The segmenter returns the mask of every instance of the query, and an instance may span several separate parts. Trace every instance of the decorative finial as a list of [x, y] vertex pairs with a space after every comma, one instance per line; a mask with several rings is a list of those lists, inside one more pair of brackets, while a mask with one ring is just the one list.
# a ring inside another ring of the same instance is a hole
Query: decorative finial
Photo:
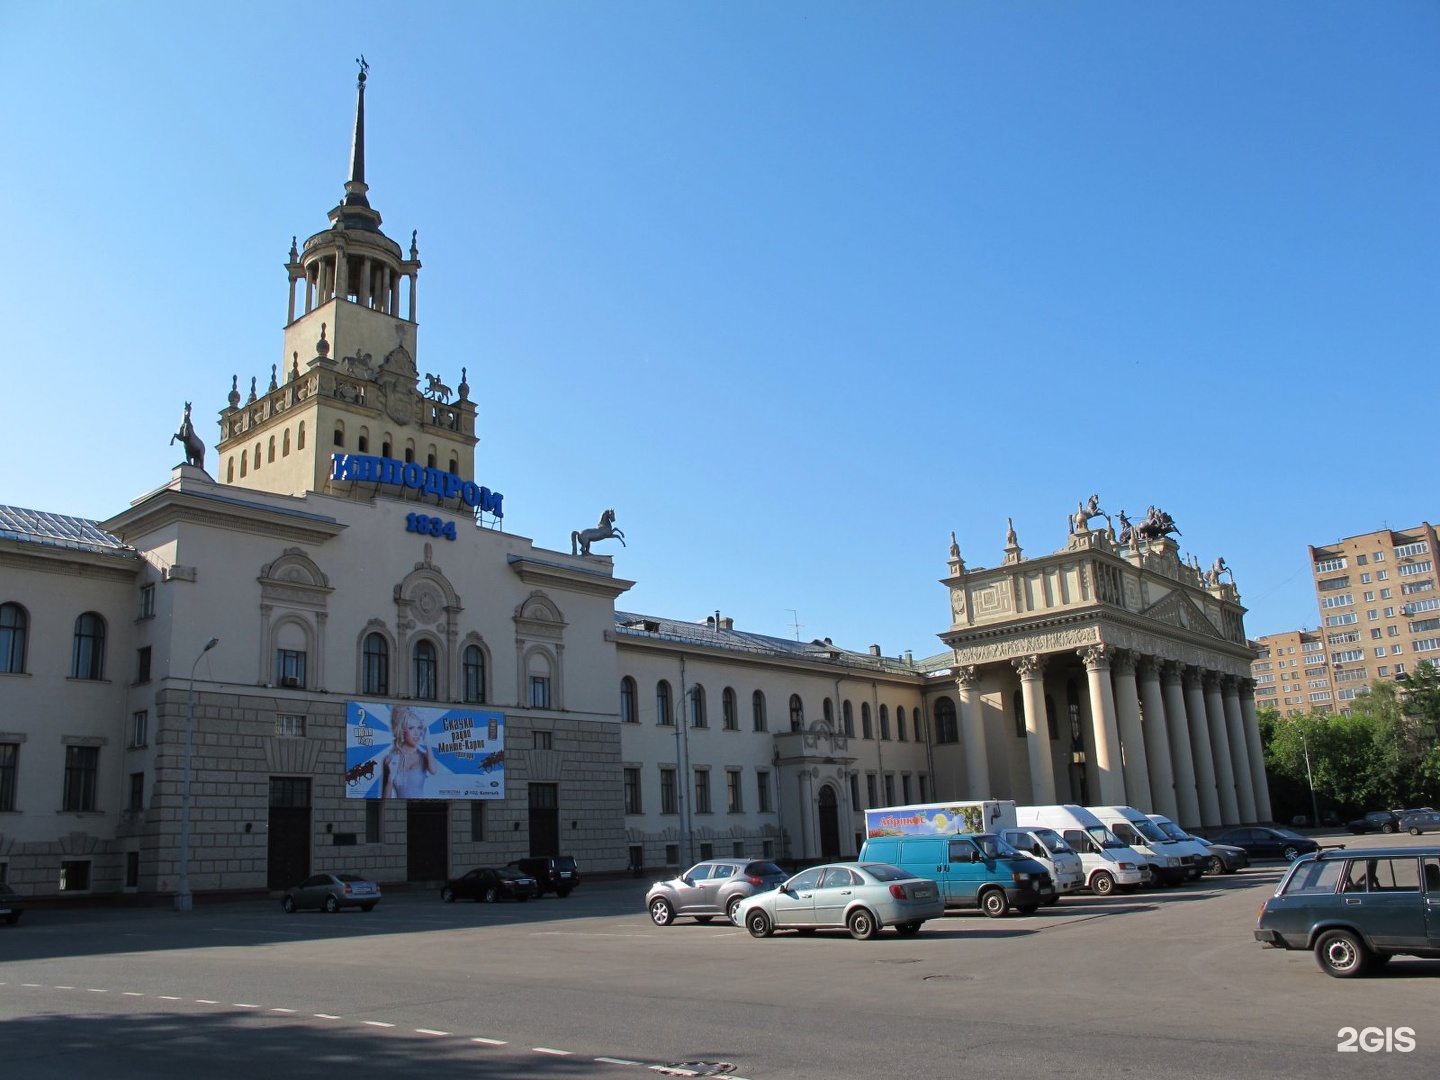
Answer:
[[292, 367], [290, 377], [292, 381], [299, 378], [298, 359], [298, 351], [292, 352]]
[[317, 355], [323, 358], [328, 356], [330, 348], [326, 335], [326, 324], [322, 323], [320, 338], [316, 345], [316, 351]]
[[462, 401], [467, 400], [470, 388], [467, 379], [467, 369], [462, 366], [462, 378], [457, 389], [459, 398]]
[[362, 87], [366, 80], [369, 66], [362, 53], [355, 61], [359, 66], [360, 70], [358, 78], [358, 82]]
[[238, 390], [238, 375], [232, 375], [232, 388], [228, 397], [229, 403], [231, 408], [238, 408], [242, 396]]
[[273, 392], [278, 388], [277, 377], [277, 366], [272, 363], [272, 371], [268, 389], [269, 392]]
[[257, 377], [252, 377], [249, 395], [247, 403], [253, 403], [257, 398], [257, 392], [256, 388], [257, 382]]
[[418, 261], [418, 248], [417, 244], [418, 230], [412, 230], [412, 242], [410, 250], [410, 261]]
[[298, 254], [297, 237], [292, 234], [292, 244], [289, 253], [290, 262], [293, 264], [298, 260]]

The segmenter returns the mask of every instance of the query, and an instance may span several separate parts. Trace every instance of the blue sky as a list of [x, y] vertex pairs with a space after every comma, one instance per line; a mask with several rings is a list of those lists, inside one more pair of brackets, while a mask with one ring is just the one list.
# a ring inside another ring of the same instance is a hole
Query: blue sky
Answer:
[[[167, 442], [187, 400], [209, 445], [233, 375], [266, 383], [280, 357], [289, 241], [321, 230], [347, 176], [356, 55], [369, 59], [367, 182], [393, 239], [420, 233], [419, 366], [456, 386], [464, 366], [480, 411], [476, 479], [506, 494], [506, 528], [557, 549], [611, 506], [630, 546], [598, 545], [636, 585], [620, 607], [697, 621], [717, 609], [751, 631], [929, 656], [949, 622], [945, 562], [952, 529], [971, 566], [998, 564], [1009, 517], [1029, 555], [1064, 546], [1067, 514], [1094, 491], [1111, 514], [1160, 505], [1179, 523], [1183, 553], [1233, 566], [1253, 636], [1317, 623], [1305, 545], [1437, 517], [1433, 468], [1440, 243], [1440, 7], [1433, 3], [267, 3], [0, 3], [0, 220], [10, 254], [0, 304], [6, 335], [0, 502], [103, 519], [166, 480], [179, 452]], [[1357, 373], [1374, 389], [1341, 391]]]

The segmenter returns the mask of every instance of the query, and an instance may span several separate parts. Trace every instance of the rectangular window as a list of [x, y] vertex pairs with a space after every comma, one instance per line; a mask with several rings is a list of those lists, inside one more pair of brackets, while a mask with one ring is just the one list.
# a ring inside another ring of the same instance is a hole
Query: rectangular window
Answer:
[[1362, 584], [1369, 584], [1372, 580], [1372, 576], [1367, 572], [1361, 574], [1360, 579]]
[[929, 795], [927, 793], [927, 777], [923, 774], [918, 777], [918, 790], [917, 801], [922, 803], [930, 801]]
[[1341, 645], [1355, 642], [1359, 640], [1358, 630], [1334, 634], [1328, 636], [1327, 640], [1330, 645]]
[[866, 779], [867, 803], [868, 808], [875, 808], [880, 806], [878, 798], [878, 780], [876, 774], [867, 772]]
[[1375, 593], [1371, 590], [1366, 590], [1363, 595], [1365, 602], [1374, 602], [1375, 598]]
[[1344, 556], [1332, 557], [1316, 561], [1314, 565], [1315, 572], [1318, 574], [1342, 570], [1346, 568], [1346, 560]]
[[1351, 649], [1332, 654], [1331, 661], [1334, 665], [1362, 660], [1365, 652], [1361, 649]]
[[745, 846], [743, 841], [736, 841], [732, 843], [732, 858], [745, 858]]
[[695, 769], [695, 813], [707, 814], [712, 812], [710, 792], [710, 775], [708, 769]]
[[141, 811], [144, 807], [144, 772], [138, 772], [129, 774], [129, 793], [127, 809], [131, 811]]
[[1399, 629], [1396, 625], [1391, 625], [1386, 628], [1388, 638], [1389, 637], [1399, 637]]
[[679, 866], [679, 844], [665, 844], [665, 858], [667, 866]]
[[1388, 676], [1390, 672], [1388, 665], [1382, 665], [1378, 667], [1377, 676], [1382, 678]]
[[1440, 598], [1432, 598], [1408, 602], [1401, 610], [1403, 615], [1412, 615], [1426, 611], [1440, 610]]
[[73, 861], [62, 861], [59, 888], [61, 892], [80, 891], [88, 891], [90, 887], [90, 860], [75, 860]]
[[677, 797], [676, 774], [675, 769], [662, 767], [660, 771], [660, 814], [677, 814]]
[[727, 769], [727, 812], [732, 813], [741, 813], [743, 809], [742, 788], [741, 790], [742, 776], [741, 770], [735, 769]]
[[1431, 572], [1433, 568], [1433, 562], [1429, 559], [1421, 561], [1404, 563], [1398, 567], [1398, 572], [1401, 577], [1411, 577]]
[[144, 619], [154, 618], [155, 613], [155, 586], [151, 583], [140, 588], [140, 609], [139, 618]]
[[1403, 545], [1395, 548], [1394, 553], [1397, 559], [1401, 559], [1413, 556], [1429, 554], [1428, 541], [1421, 541], [1419, 542]]
[[0, 811], [14, 811], [16, 807], [16, 790], [19, 743], [0, 743]]
[[137, 649], [136, 684], [148, 683], [151, 679], [151, 667], [152, 649], [149, 645]]
[[279, 737], [287, 737], [304, 738], [306, 734], [306, 716], [302, 714], [287, 714], [282, 713], [276, 714], [275, 723], [275, 735]]
[[1434, 589], [1435, 583], [1433, 579], [1427, 579], [1422, 581], [1403, 584], [1401, 588], [1402, 595], [1413, 595]]
[[476, 843], [485, 841], [485, 802], [481, 800], [470, 800], [470, 841]]
[[642, 814], [641, 797], [641, 770], [637, 767], [626, 767], [623, 773], [624, 795], [624, 813], [629, 814]]
[[300, 650], [278, 649], [277, 653], [276, 666], [276, 678], [278, 686], [293, 688], [304, 688], [306, 684], [306, 653]]
[[1348, 587], [1350, 583], [1350, 579], [1348, 575], [1338, 577], [1325, 579], [1317, 582], [1317, 590], [1324, 592]]
[[893, 774], [886, 774], [884, 778], [884, 786], [886, 802], [886, 806], [891, 806], [896, 805], [895, 790], [895, 779]]
[[148, 730], [148, 710], [141, 710], [133, 713], [129, 745], [132, 749], [147, 746]]
[[1380, 598], [1384, 600], [1392, 598], [1393, 590], [1387, 587], [1380, 590]]
[[714, 858], [714, 847], [713, 842], [702, 842], [699, 846], [699, 857], [703, 860], [709, 860]]
[[912, 777], [908, 774], [903, 774], [901, 778], [901, 783], [902, 803], [909, 804], [912, 800], [912, 789], [911, 791]]
[[762, 857], [766, 859], [773, 859], [775, 855], [775, 848], [773, 840], [767, 839], [762, 842]]
[[550, 679], [546, 676], [531, 675], [529, 679], [529, 704], [531, 708], [551, 708], [550, 686]]
[[1361, 566], [1366, 565], [1368, 561], [1367, 555], [1362, 553], [1356, 555], [1356, 565]]
[[1346, 612], [1341, 614], [1325, 616], [1325, 626], [1330, 627], [1353, 624], [1358, 621], [1358, 615], [1354, 612]]
[[1349, 593], [1345, 593], [1332, 596], [1322, 597], [1321, 604], [1322, 609], [1328, 609], [1353, 605], [1353, 594]]
[[756, 776], [757, 782], [757, 807], [759, 812], [766, 813], [771, 812], [770, 777], [770, 772], [766, 770], [757, 770]]
[[1336, 682], [1353, 682], [1366, 681], [1368, 677], [1366, 668], [1362, 665], [1361, 667], [1339, 671], [1336, 676]]
[[1418, 639], [1413, 642], [1413, 650], [1418, 653], [1440, 649], [1440, 637], [1433, 637], [1431, 638]]
[[[382, 822], [383, 802], [376, 800], [367, 800], [365, 806], [365, 844], [378, 844], [382, 842]], [[477, 802], [476, 805], [484, 805]]]
[[96, 808], [96, 793], [98, 777], [99, 748], [94, 746], [72, 746], [66, 746], [66, 752], [62, 807], [65, 812], [93, 812]]
[[533, 732], [533, 748], [537, 750], [553, 750], [553, 732], [546, 730], [537, 730]]
[[125, 888], [133, 889], [138, 888], [139, 880], [140, 852], [136, 851], [126, 852]]

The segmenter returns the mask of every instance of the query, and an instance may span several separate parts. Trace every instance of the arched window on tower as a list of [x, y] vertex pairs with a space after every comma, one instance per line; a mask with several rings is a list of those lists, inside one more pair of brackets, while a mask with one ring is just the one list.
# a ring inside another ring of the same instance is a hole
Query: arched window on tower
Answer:
[[297, 437], [297, 450], [303, 450], [305, 447], [305, 421], [299, 421]]
[[842, 730], [847, 737], [854, 737], [854, 719], [852, 703], [848, 699], [842, 702], [841, 714], [842, 716]]
[[240, 454], [240, 475], [243, 479], [247, 474], [248, 453], [242, 449]]
[[276, 458], [276, 440], [273, 435], [268, 438], [267, 453], [267, 463], [273, 463]]
[[0, 606], [0, 671], [9, 674], [20, 674], [25, 672], [26, 655], [28, 635], [28, 616], [25, 610], [16, 603], [6, 603]]
[[438, 700], [438, 667], [436, 650], [434, 644], [426, 639], [416, 643], [413, 653], [413, 691], [416, 698], [428, 700]]
[[638, 717], [636, 699], [637, 689], [635, 680], [629, 676], [622, 677], [620, 689], [620, 719], [626, 723], [638, 723]]
[[765, 697], [762, 691], [756, 689], [752, 696], [752, 724], [754, 732], [764, 732], [768, 730], [768, 723]]
[[363, 454], [368, 452], [368, 428], [362, 427], [358, 433], [357, 442], [357, 451]]
[[345, 435], [343, 422], [337, 421], [335, 426], [333, 439], [335, 447], [345, 447]]
[[233, 455], [227, 459], [226, 482], [233, 483], [235, 478], [235, 460]]
[[73, 644], [71, 678], [89, 680], [102, 680], [104, 676], [106, 625], [104, 619], [96, 612], [86, 612], [76, 619]]
[[254, 467], [255, 471], [259, 471], [262, 461], [262, 445], [258, 440], [254, 447]]
[[803, 704], [799, 694], [792, 694], [789, 701], [790, 727], [791, 732], [803, 731], [804, 723]]
[[291, 437], [290, 430], [288, 427], [283, 431], [282, 438], [282, 446], [281, 453], [282, 457], [289, 456], [291, 449]]

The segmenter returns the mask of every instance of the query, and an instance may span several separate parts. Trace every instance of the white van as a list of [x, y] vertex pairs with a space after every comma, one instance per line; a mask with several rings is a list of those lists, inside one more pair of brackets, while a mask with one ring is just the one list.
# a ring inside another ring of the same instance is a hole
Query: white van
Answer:
[[1047, 867], [1056, 886], [1056, 895], [1044, 902], [1052, 905], [1063, 895], [1085, 887], [1086, 879], [1081, 859], [1058, 833], [1047, 827], [1001, 829], [1000, 836], [1013, 847], [1027, 854]]
[[1166, 816], [1155, 814], [1146, 815], [1161, 831], [1165, 836], [1176, 843], [1176, 849], [1185, 855], [1194, 855], [1200, 872], [1191, 874], [1191, 880], [1199, 879], [1210, 865], [1212, 854], [1207, 847], [1182, 829]]
[[1204, 864], [1193, 851], [1187, 852], [1180, 849], [1179, 842], [1169, 838], [1144, 814], [1130, 806], [1090, 806], [1089, 810], [1099, 818], [1119, 840], [1146, 858], [1159, 884], [1168, 886], [1199, 878], [1203, 874]]
[[1016, 808], [1017, 828], [1043, 827], [1056, 831], [1081, 859], [1086, 885], [1095, 895], [1106, 896], [1117, 890], [1131, 892], [1152, 881], [1146, 859], [1121, 843], [1097, 817], [1084, 807], [1072, 804], [1042, 806], [1021, 806]]

